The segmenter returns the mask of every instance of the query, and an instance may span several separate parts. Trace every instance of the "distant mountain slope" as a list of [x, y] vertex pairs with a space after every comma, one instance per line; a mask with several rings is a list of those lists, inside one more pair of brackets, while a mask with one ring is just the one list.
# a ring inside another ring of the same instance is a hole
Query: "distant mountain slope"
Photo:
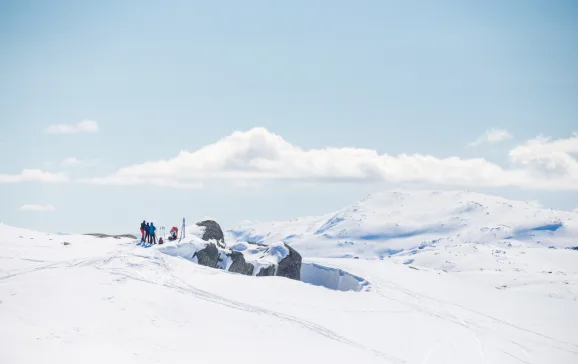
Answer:
[[285, 221], [246, 224], [228, 231], [229, 239], [265, 243], [282, 240], [290, 244], [305, 256], [382, 258], [406, 250], [417, 249], [433, 245], [448, 245], [468, 243], [518, 244], [537, 244], [544, 247], [557, 247], [561, 248], [578, 245], [578, 213], [538, 208], [526, 202], [510, 200], [495, 196], [463, 191], [415, 191], [407, 192], [395, 190], [370, 195], [353, 205], [327, 215], [301, 218]]

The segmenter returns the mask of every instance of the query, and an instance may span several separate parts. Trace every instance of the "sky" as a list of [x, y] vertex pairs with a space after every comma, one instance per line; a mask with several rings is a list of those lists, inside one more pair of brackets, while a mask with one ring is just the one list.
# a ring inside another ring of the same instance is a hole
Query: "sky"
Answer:
[[372, 192], [391, 188], [464, 189], [531, 201], [547, 208], [570, 210], [578, 208], [578, 27], [578, 4], [574, 1], [407, 1], [143, 1], [0, 1], [0, 221], [6, 224], [52, 232], [134, 233], [143, 219], [161, 226], [178, 225], [183, 216], [192, 221], [211, 217], [228, 229], [245, 220], [275, 220], [328, 213], [353, 203]]

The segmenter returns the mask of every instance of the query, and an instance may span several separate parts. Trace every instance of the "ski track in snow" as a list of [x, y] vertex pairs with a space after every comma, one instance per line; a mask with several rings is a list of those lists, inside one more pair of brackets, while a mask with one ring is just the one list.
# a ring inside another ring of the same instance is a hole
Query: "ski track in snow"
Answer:
[[[447, 322], [461, 326], [468, 329], [478, 344], [480, 357], [483, 359], [484, 363], [489, 363], [484, 352], [483, 343], [477, 333], [481, 333], [491, 331], [494, 336], [500, 336], [505, 340], [517, 346], [530, 358], [529, 349], [520, 343], [509, 337], [510, 333], [507, 334], [499, 330], [481, 326], [471, 322], [466, 322], [454, 313], [449, 310], [446, 306], [454, 307], [472, 314], [481, 318], [488, 319], [500, 325], [515, 329], [519, 333], [527, 333], [540, 338], [547, 339], [551, 344], [546, 344], [540, 341], [537, 338], [525, 340], [535, 344], [548, 346], [552, 348], [576, 355], [578, 361], [578, 345], [553, 338], [535, 331], [526, 329], [471, 309], [462, 306], [458, 304], [436, 299], [399, 286], [393, 282], [371, 274], [367, 271], [363, 271], [363, 275], [371, 281], [375, 288], [375, 292], [382, 297], [402, 304], [425, 314]], [[419, 304], [411, 303], [406, 300], [397, 299], [385, 293], [383, 287], [402, 293], [415, 301], [427, 303], [428, 302], [441, 309], [443, 312], [436, 311], [426, 304]], [[433, 350], [431, 347], [426, 356], [429, 356]], [[519, 360], [522, 360], [510, 353], [509, 355]]]
[[[126, 272], [118, 272], [112, 271], [109, 273], [151, 284], [161, 285], [167, 288], [182, 291], [191, 294], [197, 298], [217, 304], [238, 310], [258, 314], [265, 314], [298, 326], [305, 329], [316, 333], [329, 339], [363, 350], [371, 352], [375, 355], [384, 359], [391, 363], [406, 363], [406, 361], [392, 356], [375, 349], [368, 348], [315, 323], [292, 316], [260, 307], [229, 299], [192, 286], [174, 275], [170, 267], [162, 253], [154, 252], [158, 255], [154, 258], [162, 261], [161, 265], [169, 274], [173, 282], [167, 283], [159, 282]], [[102, 264], [95, 264], [95, 267], [99, 268], [117, 258], [129, 266], [139, 266], [128, 261], [125, 253], [118, 253], [103, 261]], [[143, 256], [134, 255], [142, 259]]]
[[422, 363], [423, 364], [428, 364], [429, 362], [429, 358], [432, 353], [440, 343], [440, 341], [438, 340], [430, 347], [424, 356]]
[[[171, 267], [170, 259], [177, 259], [156, 251], [147, 251], [152, 254], [139, 254], [138, 249], [122, 250], [93, 258], [79, 258], [49, 263], [26, 269], [14, 271], [0, 277], [0, 281], [28, 274], [36, 274], [46, 270], [57, 269], [69, 269], [77, 267], [92, 267], [121, 278], [157, 285], [190, 294], [199, 299], [230, 308], [259, 315], [267, 315], [297, 326], [337, 342], [370, 352], [390, 363], [407, 363], [405, 360], [366, 346], [310, 321], [276, 311], [230, 299], [198, 288], [184, 281], [175, 275]], [[528, 342], [539, 345], [548, 345], [538, 339], [547, 339], [551, 348], [577, 354], [577, 345], [556, 339], [532, 330], [527, 329], [455, 303], [437, 299], [401, 286], [395, 282], [359, 268], [356, 272], [362, 275], [372, 283], [374, 293], [385, 299], [399, 303], [413, 310], [446, 322], [466, 328], [478, 345], [479, 356], [484, 363], [489, 363], [484, 350], [484, 342], [479, 334], [490, 333], [494, 337], [498, 337], [518, 347], [529, 361], [532, 357], [527, 347], [519, 342], [521, 333], [528, 334], [534, 338], [526, 338], [521, 342]], [[166, 274], [157, 274], [161, 277], [169, 277], [168, 281], [151, 279], [143, 275], [152, 265], [162, 269]], [[429, 364], [431, 356], [443, 342], [438, 339], [425, 353], [422, 363]], [[483, 326], [471, 320], [477, 321], [488, 320], [494, 324], [516, 330], [514, 334], [496, 328]], [[498, 348], [503, 353], [521, 362], [530, 363], [520, 357]], [[125, 268], [110, 267], [116, 260], [120, 261]], [[463, 319], [458, 312], [473, 316], [469, 319]], [[37, 259], [27, 260], [34, 262], [45, 262]], [[395, 294], [401, 294], [405, 299], [398, 298]]]
[[[555, 339], [549, 336], [504, 321], [458, 304], [437, 299], [405, 288], [391, 281], [364, 271], [363, 275], [375, 286], [375, 293], [385, 299], [395, 301], [416, 311], [465, 328], [470, 332], [478, 347], [480, 357], [484, 363], [489, 363], [484, 350], [484, 343], [478, 334], [491, 332], [493, 336], [500, 336], [504, 340], [520, 348], [525, 355], [531, 359], [528, 349], [514, 338], [522, 333], [526, 333], [537, 337], [524, 340], [538, 345], [544, 345], [573, 354], [578, 355], [578, 345]], [[365, 346], [338, 334], [320, 325], [289, 315], [226, 298], [195, 287], [185, 282], [173, 274], [166, 257], [161, 253], [155, 252], [155, 262], [160, 260], [161, 267], [167, 271], [171, 277], [172, 283], [162, 283], [130, 273], [110, 271], [110, 273], [152, 284], [155, 284], [189, 293], [198, 298], [238, 310], [259, 314], [265, 314], [301, 327], [333, 340], [367, 351], [394, 363], [406, 363], [404, 360]], [[507, 333], [495, 328], [487, 327], [460, 318], [458, 311], [463, 311], [479, 319], [488, 319], [495, 324], [511, 328], [518, 332], [517, 334]], [[142, 266], [130, 262], [125, 252], [118, 254], [114, 254], [106, 260], [102, 260], [102, 264], [105, 265], [117, 257], [130, 267], [137, 267]], [[388, 290], [404, 294], [408, 299], [397, 299], [386, 293]], [[429, 349], [424, 359], [429, 361], [429, 357], [440, 343], [438, 342]], [[94, 264], [97, 260], [80, 262], [74, 264]], [[135, 254], [134, 257], [146, 259], [152, 258]], [[538, 338], [547, 339], [550, 343], [549, 345], [542, 342]], [[523, 360], [509, 352], [508, 355], [519, 360]]]

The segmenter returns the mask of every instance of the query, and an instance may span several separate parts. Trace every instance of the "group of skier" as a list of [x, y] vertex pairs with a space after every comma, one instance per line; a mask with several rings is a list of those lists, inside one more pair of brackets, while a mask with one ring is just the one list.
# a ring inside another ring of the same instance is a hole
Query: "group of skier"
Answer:
[[[156, 235], [156, 226], [154, 226], [153, 222], [148, 223], [144, 219], [140, 226], [141, 236], [141, 243], [157, 244]], [[168, 240], [173, 241], [177, 239], [178, 232], [178, 228], [176, 226], [172, 226]], [[163, 240], [161, 236], [159, 239], [158, 244], [163, 244]]]
[[[150, 224], [144, 220], [141, 224], [140, 230], [142, 235], [141, 240], [142, 243], [155, 244], [157, 244], [156, 237], [156, 226], [154, 226], [153, 222], [150, 222]], [[159, 243], [162, 244], [162, 239], [161, 237]]]

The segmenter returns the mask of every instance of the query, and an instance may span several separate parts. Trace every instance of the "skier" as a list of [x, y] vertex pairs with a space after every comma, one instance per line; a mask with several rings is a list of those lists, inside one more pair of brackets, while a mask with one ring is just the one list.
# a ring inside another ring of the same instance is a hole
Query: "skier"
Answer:
[[141, 236], [141, 242], [145, 243], [145, 235], [146, 223], [144, 219], [140, 226]]
[[150, 239], [149, 243], [152, 244], [156, 244], [156, 238], [155, 234], [156, 228], [153, 223], [153, 222], [150, 223], [149, 232], [149, 239]]
[[171, 229], [169, 239], [171, 241], [173, 241], [177, 239], [178, 229], [176, 226], [173, 226]]
[[150, 242], [150, 238], [149, 234], [150, 230], [150, 226], [148, 222], [145, 225], [145, 241], [146, 243]]

